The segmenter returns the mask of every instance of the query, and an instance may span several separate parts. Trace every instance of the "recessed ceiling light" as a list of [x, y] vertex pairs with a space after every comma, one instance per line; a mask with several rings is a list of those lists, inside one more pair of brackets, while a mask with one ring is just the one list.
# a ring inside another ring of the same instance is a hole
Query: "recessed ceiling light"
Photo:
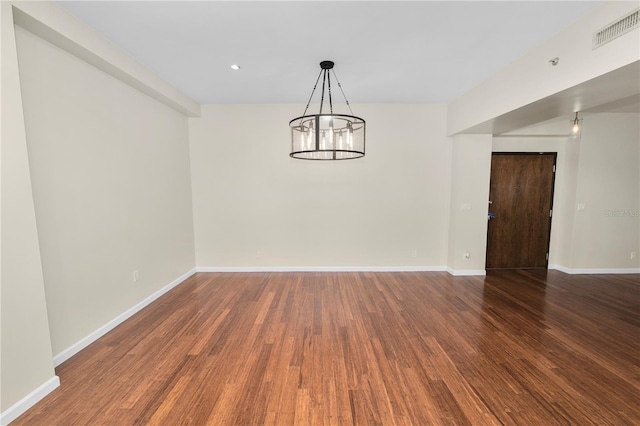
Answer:
[[234, 65], [231, 65], [231, 69], [236, 70], [240, 70], [240, 66], [236, 64], [232, 64]]

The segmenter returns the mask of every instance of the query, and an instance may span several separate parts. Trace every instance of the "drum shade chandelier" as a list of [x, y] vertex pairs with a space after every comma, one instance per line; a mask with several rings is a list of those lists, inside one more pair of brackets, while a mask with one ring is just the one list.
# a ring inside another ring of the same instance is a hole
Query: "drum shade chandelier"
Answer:
[[[365, 120], [355, 116], [333, 69], [335, 63], [331, 61], [322, 61], [320, 65], [321, 69], [305, 109], [303, 115], [290, 121], [291, 137], [291, 150], [290, 157], [298, 159], [317, 160], [339, 160], [359, 158], [365, 156]], [[351, 115], [341, 114], [334, 114], [331, 87], [331, 72], [335, 79]], [[322, 77], [322, 90], [319, 110], [319, 114], [307, 115], [309, 106], [321, 77]], [[325, 97], [325, 88], [328, 94], [329, 112], [323, 114], [323, 105]]]

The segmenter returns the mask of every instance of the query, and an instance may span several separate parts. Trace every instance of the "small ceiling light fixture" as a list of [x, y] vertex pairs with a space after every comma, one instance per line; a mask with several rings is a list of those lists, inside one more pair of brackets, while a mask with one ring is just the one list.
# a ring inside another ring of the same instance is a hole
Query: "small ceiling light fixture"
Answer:
[[575, 119], [571, 120], [572, 125], [571, 129], [572, 135], [577, 136], [580, 134], [581, 130], [581, 123], [582, 119], [578, 117], [578, 112], [576, 112]]
[[240, 66], [236, 64], [233, 64], [229, 67], [233, 70], [240, 70]]
[[[290, 157], [298, 159], [317, 160], [339, 160], [359, 158], [365, 156], [365, 120], [355, 116], [333, 69], [335, 63], [331, 61], [322, 61], [320, 64], [321, 70], [304, 111], [303, 115], [290, 121], [291, 135], [291, 150]], [[331, 87], [331, 74], [331, 70], [346, 103], [351, 115], [341, 114], [334, 114]], [[321, 76], [323, 78], [319, 114], [307, 115], [307, 111]], [[325, 96], [325, 86], [328, 90], [329, 113], [323, 114], [323, 104]]]

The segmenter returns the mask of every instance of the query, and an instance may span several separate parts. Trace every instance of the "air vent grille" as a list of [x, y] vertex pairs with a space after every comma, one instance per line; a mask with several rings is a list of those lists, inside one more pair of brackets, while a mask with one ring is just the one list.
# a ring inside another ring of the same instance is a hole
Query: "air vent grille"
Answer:
[[640, 9], [636, 9], [623, 17], [594, 33], [593, 38], [593, 50], [634, 29], [640, 25]]

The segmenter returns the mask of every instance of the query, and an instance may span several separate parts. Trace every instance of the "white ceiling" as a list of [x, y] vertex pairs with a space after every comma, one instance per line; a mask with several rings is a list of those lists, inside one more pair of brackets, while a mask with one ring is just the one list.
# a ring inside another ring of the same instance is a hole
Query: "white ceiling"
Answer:
[[[199, 103], [306, 103], [319, 71], [319, 62], [326, 59], [336, 61], [335, 70], [351, 103], [448, 103], [601, 3], [594, 1], [300, 1], [293, 2], [250, 1], [178, 1], [156, 2], [109, 1], [103, 2], [66, 1], [57, 3]], [[235, 63], [242, 67], [240, 71], [232, 71], [229, 66]]]

